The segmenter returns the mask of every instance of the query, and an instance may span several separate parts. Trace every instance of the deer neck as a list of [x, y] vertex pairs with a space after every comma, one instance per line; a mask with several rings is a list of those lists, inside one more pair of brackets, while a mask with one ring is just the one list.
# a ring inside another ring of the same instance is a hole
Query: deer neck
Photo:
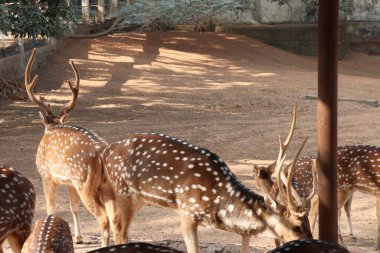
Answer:
[[263, 197], [257, 194], [240, 184], [236, 184], [233, 188], [227, 188], [227, 193], [229, 197], [222, 200], [217, 211], [218, 227], [228, 231], [234, 232], [243, 235], [252, 235], [260, 233], [265, 230], [266, 226], [262, 219], [263, 213], [267, 212]]
[[240, 184], [237, 185], [229, 192], [234, 194], [220, 203], [217, 213], [218, 224], [217, 227], [229, 231], [242, 235], [255, 235], [259, 234], [262, 236], [267, 237], [280, 238], [280, 236], [287, 228], [286, 221], [284, 221], [280, 214], [275, 213], [266, 207], [263, 197], [257, 194]]

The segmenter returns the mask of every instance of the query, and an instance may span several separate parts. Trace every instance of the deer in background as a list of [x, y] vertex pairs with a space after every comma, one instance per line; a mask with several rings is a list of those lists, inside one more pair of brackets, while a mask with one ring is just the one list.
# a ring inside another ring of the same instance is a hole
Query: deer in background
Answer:
[[[363, 193], [374, 195], [376, 196], [380, 190], [380, 172], [378, 171], [380, 167], [380, 147], [367, 145], [348, 145], [346, 146], [339, 146], [337, 150], [338, 180], [338, 202], [339, 218], [341, 213], [341, 208], [344, 207], [347, 217], [349, 228], [349, 235], [355, 239], [353, 231], [351, 219], [351, 205], [354, 192], [357, 190]], [[310, 182], [312, 171], [316, 171], [316, 165], [315, 158], [311, 156], [307, 156], [296, 161], [295, 166], [292, 183], [295, 189], [300, 195], [311, 191], [315, 183]], [[255, 179], [258, 184], [271, 184], [268, 188], [273, 192], [277, 191], [278, 186], [271, 182], [271, 176], [273, 172], [272, 165], [267, 167], [256, 167], [254, 174]], [[311, 228], [314, 229], [316, 218], [318, 214], [318, 198], [313, 198], [310, 205], [310, 214]], [[380, 250], [380, 198], [377, 196], [376, 210], [378, 222], [378, 233], [376, 241], [376, 249]], [[339, 227], [339, 242], [344, 245], [341, 229]], [[286, 201], [279, 196], [275, 198], [281, 202]]]
[[[134, 134], [123, 140], [109, 145], [103, 154], [103, 158], [105, 169], [115, 192], [120, 196], [122, 211], [124, 217], [122, 232], [127, 237], [129, 226], [134, 216], [145, 203], [176, 209], [180, 217], [182, 232], [188, 253], [200, 253], [197, 232], [198, 225], [208, 225], [242, 235], [243, 240], [241, 252], [249, 253], [249, 239], [251, 235], [266, 233], [285, 242], [290, 240], [312, 238], [308, 220], [304, 212], [299, 212], [289, 187], [286, 194], [290, 201], [284, 205], [271, 198], [269, 194], [259, 195], [243, 185], [221, 158], [207, 149], [196, 146], [188, 142], [163, 134]], [[277, 166], [280, 172], [286, 155], [280, 150]], [[302, 149], [302, 145], [296, 157], [297, 158]], [[290, 184], [291, 177], [286, 180]]]
[[0, 253], [3, 253], [2, 245], [6, 238], [14, 253], [20, 253], [22, 246], [27, 239], [31, 232], [33, 215], [34, 215], [35, 201], [36, 197], [34, 188], [32, 184], [28, 179], [11, 167], [0, 165]]
[[113, 230], [116, 244], [126, 241], [119, 236], [120, 217], [116, 208], [115, 196], [105, 176], [100, 158], [100, 154], [108, 144], [100, 135], [89, 129], [65, 124], [68, 118], [68, 113], [75, 107], [79, 92], [79, 86], [80, 80], [79, 73], [75, 66], [73, 61], [70, 62], [76, 78], [76, 84], [74, 85], [68, 81], [72, 94], [71, 100], [62, 106], [59, 114], [55, 115], [42, 97], [38, 98], [34, 94], [33, 90], [39, 76], [35, 76], [30, 82], [30, 74], [31, 68], [36, 56], [36, 51], [34, 48], [25, 70], [25, 86], [29, 97], [32, 102], [43, 110], [40, 114], [41, 119], [45, 127], [44, 133], [38, 147], [36, 157], [36, 165], [42, 180], [47, 207], [47, 213], [50, 215], [56, 213], [56, 190], [59, 185], [66, 185], [69, 191], [70, 197], [70, 207], [74, 218], [75, 236], [75, 243], [82, 243], [82, 236], [80, 230], [78, 212], [80, 198], [87, 208], [97, 219], [101, 229], [102, 246], [109, 246], [109, 234], [110, 224]]
[[48, 215], [47, 217], [39, 219], [36, 223], [31, 234], [26, 241], [22, 249], [22, 253], [29, 253], [33, 252], [44, 253], [74, 253], [72, 237], [71, 232], [69, 226], [65, 220], [58, 216], [52, 215]]
[[127, 244], [122, 244], [104, 248], [102, 248], [95, 250], [87, 252], [88, 253], [111, 253], [109, 252], [118, 253], [183, 253], [185, 252], [181, 251], [171, 248], [163, 246], [150, 244], [151, 243], [129, 243]]

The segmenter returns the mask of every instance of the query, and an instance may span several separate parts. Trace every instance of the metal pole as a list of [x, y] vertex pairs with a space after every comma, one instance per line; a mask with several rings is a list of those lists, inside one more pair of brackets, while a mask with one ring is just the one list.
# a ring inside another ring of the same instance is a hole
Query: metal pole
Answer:
[[318, 37], [318, 119], [317, 127], [318, 135], [317, 139], [318, 145], [318, 182], [319, 204], [319, 235], [320, 239], [334, 242], [338, 241], [337, 189], [337, 75], [339, 20], [339, 0], [319, 0]]

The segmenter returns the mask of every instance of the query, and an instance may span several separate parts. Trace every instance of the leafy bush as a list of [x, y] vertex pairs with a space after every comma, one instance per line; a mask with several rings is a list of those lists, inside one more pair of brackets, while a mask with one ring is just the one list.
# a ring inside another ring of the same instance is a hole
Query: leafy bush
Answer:
[[22, 38], [27, 37], [34, 37], [38, 36], [47, 37], [61, 37], [69, 31], [70, 23], [72, 19], [72, 16], [70, 8], [66, 0], [59, 0], [55, 1], [51, 0], [44, 0], [38, 1], [28, 0], [21, 0], [17, 1], [11, 1], [7, 4], [0, 4], [0, 31], [4, 33], [9, 32], [14, 36]]
[[4, 5], [0, 5], [0, 33], [4, 33], [4, 34], [11, 30], [9, 17], [7, 14], [8, 8]]

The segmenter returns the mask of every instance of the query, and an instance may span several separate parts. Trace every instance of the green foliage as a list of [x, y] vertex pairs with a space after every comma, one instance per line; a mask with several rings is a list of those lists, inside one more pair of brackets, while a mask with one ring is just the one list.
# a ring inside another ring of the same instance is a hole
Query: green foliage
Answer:
[[[42, 7], [42, 11], [45, 17], [46, 25], [47, 36], [52, 37], [62, 37], [68, 34], [70, 30], [70, 25], [73, 18], [73, 14], [69, 5], [66, 0], [47, 0], [43, 8]], [[40, 2], [45, 2], [44, 0]]]
[[13, 36], [22, 38], [27, 37], [34, 37], [38, 36], [47, 37], [60, 37], [66, 34], [69, 30], [70, 22], [72, 19], [71, 11], [66, 0], [59, 0], [55, 1], [51, 0], [43, 0], [39, 1], [35, 0], [21, 0], [17, 1], [9, 1], [8, 5], [0, 4], [0, 29], [3, 33], [10, 31]]
[[8, 8], [4, 5], [0, 4], [0, 33], [7, 33], [10, 29], [10, 23], [9, 16], [7, 14]]
[[39, 35], [46, 36], [46, 32], [44, 28], [44, 23], [45, 19], [43, 14], [38, 6], [33, 4], [15, 3], [9, 5], [8, 11], [11, 24], [11, 33], [16, 37], [33, 37]]
[[141, 30], [164, 30], [177, 24], [199, 24], [203, 22], [211, 22], [214, 16], [229, 13], [238, 14], [244, 7], [245, 0], [238, 1], [234, 0], [160, 0], [148, 2], [144, 0], [136, 0], [131, 3], [124, 4], [117, 12], [113, 13], [113, 17], [122, 17], [123, 19], [119, 26], [123, 27], [128, 26], [138, 25]]

